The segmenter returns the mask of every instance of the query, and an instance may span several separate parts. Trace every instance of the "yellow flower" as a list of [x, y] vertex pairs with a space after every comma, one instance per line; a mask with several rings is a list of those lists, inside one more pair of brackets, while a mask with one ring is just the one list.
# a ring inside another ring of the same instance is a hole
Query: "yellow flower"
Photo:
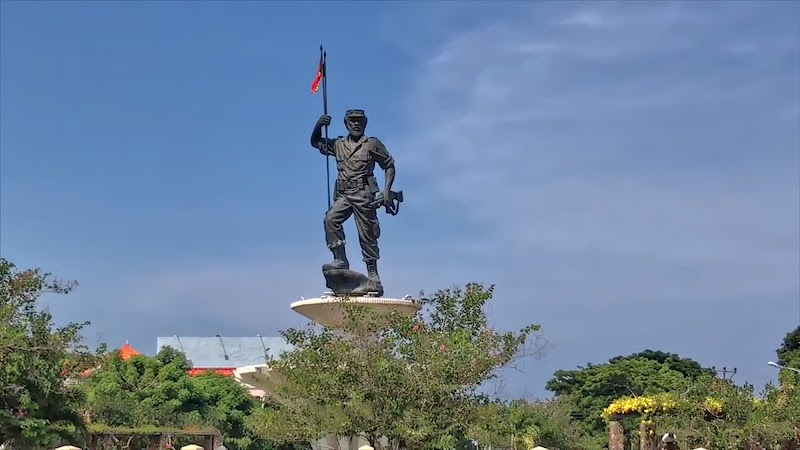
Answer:
[[623, 415], [638, 414], [648, 416], [672, 412], [677, 408], [677, 403], [674, 398], [668, 394], [662, 394], [655, 396], [649, 396], [627, 397], [621, 398], [611, 403], [608, 407], [603, 410], [602, 415], [606, 420], [613, 416]]
[[724, 411], [724, 404], [719, 400], [712, 397], [707, 397], [704, 403], [704, 406], [707, 411], [715, 415], [721, 415]]
[[[679, 403], [675, 397], [669, 394], [660, 394], [653, 396], [623, 397], [614, 401], [606, 408], [602, 412], [602, 417], [607, 420], [615, 416], [633, 415], [637, 414], [645, 417], [642, 423], [646, 424], [653, 422], [648, 418], [655, 415], [672, 413], [678, 409]], [[719, 415], [723, 414], [725, 410], [723, 402], [712, 397], [709, 397], [702, 403], [705, 410], [715, 415]]]

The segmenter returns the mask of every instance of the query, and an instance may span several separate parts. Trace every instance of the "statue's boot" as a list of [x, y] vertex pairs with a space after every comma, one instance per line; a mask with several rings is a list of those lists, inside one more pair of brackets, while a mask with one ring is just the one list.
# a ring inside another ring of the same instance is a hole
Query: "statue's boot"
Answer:
[[342, 269], [349, 269], [349, 262], [346, 256], [345, 248], [344, 244], [336, 247], [331, 248], [332, 253], [334, 258], [332, 262], [324, 264], [322, 268], [323, 270]]
[[375, 286], [376, 290], [380, 292], [383, 292], [382, 282], [381, 282], [377, 268], [377, 261], [369, 261], [366, 263], [367, 267], [367, 276], [372, 285]]

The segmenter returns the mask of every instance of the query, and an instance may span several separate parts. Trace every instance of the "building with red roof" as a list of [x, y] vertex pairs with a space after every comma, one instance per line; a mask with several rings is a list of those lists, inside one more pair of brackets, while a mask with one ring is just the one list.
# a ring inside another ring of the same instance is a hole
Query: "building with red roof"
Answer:
[[126, 341], [124, 345], [118, 349], [120, 356], [122, 360], [126, 361], [135, 356], [141, 355], [141, 353], [135, 349]]
[[[280, 357], [281, 352], [291, 350], [291, 346], [281, 337], [225, 337], [217, 335], [213, 337], [187, 337], [177, 336], [157, 338], [157, 352], [166, 347], [170, 347], [185, 354], [192, 364], [189, 375], [194, 376], [204, 373], [212, 372], [232, 378], [236, 369], [240, 367], [263, 364]], [[264, 395], [264, 391], [249, 387], [251, 394], [259, 397]]]
[[[117, 350], [120, 354], [120, 358], [124, 361], [128, 360], [135, 356], [141, 355], [141, 353], [132, 347], [126, 339], [126, 343]], [[90, 368], [83, 371], [80, 375], [82, 378], [86, 378], [90, 376], [97, 368]]]

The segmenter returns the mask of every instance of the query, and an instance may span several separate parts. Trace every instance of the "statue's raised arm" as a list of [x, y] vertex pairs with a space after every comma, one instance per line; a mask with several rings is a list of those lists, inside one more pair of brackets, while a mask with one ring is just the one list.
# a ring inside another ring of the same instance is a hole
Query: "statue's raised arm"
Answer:
[[322, 155], [335, 155], [334, 150], [334, 144], [336, 139], [330, 139], [322, 136], [322, 128], [331, 124], [331, 116], [323, 114], [318, 120], [315, 125], [310, 138], [311, 146], [318, 149]]

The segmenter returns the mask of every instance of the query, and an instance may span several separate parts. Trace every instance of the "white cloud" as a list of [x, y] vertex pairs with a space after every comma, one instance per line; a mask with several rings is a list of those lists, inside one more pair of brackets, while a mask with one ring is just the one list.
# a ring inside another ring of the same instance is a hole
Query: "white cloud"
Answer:
[[430, 181], [426, 188], [454, 207], [449, 211], [491, 230], [486, 239], [497, 243], [493, 251], [514, 253], [517, 272], [543, 271], [578, 290], [593, 293], [593, 301], [724, 300], [734, 296], [799, 295], [800, 181], [797, 168], [800, 125], [780, 118], [796, 114], [799, 43], [787, 46], [793, 36], [758, 28], [758, 17], [747, 18], [748, 6], [728, 9], [686, 8], [677, 4], [642, 7], [607, 7], [598, 2], [592, 9], [566, 11], [544, 23], [517, 17], [454, 33], [438, 44], [416, 73], [408, 105], [411, 126], [391, 144], [403, 158], [404, 169]]
[[[743, 1], [720, 4], [629, 2], [590, 2], [578, 10], [565, 2], [556, 7], [512, 8], [504, 19], [495, 10], [478, 26], [453, 28], [448, 38], [422, 42], [411, 54], [427, 54], [410, 82], [406, 108], [408, 127], [390, 141], [403, 172], [427, 183], [417, 188], [435, 208], [430, 217], [455, 216], [476, 230], [470, 243], [495, 267], [481, 267], [488, 281], [499, 283], [491, 315], [502, 326], [528, 322], [540, 323], [554, 345], [547, 360], [536, 362], [534, 374], [515, 377], [514, 388], [539, 390], [554, 370], [649, 348], [678, 352], [707, 364], [740, 366], [742, 379], [760, 385], [775, 376], [764, 363], [785, 331], [796, 325], [800, 292], [800, 95], [800, 35], [796, 11], [779, 11]], [[658, 322], [663, 319], [693, 332], [663, 335]], [[473, 262], [454, 261], [449, 264], [475, 270]], [[725, 345], [714, 344], [726, 335]]]
[[593, 28], [606, 28], [616, 24], [614, 18], [600, 13], [599, 11], [587, 10], [580, 10], [570, 15], [559, 21], [560, 24], [568, 26], [575, 26]]

